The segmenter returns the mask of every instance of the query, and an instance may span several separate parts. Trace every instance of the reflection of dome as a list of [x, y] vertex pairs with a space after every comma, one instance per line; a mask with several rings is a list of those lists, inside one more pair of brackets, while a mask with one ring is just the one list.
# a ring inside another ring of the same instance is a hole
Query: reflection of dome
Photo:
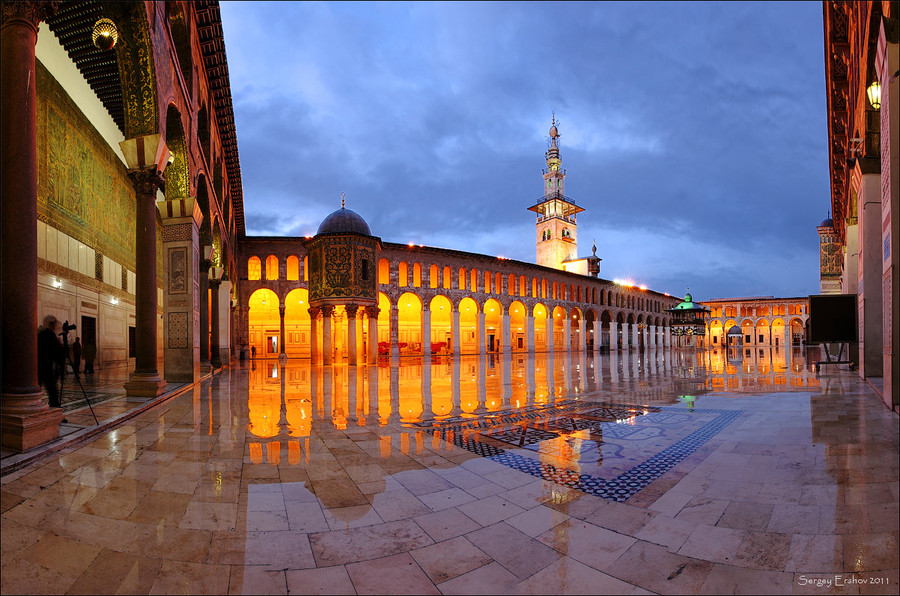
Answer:
[[324, 219], [317, 230], [317, 234], [348, 233], [371, 235], [370, 229], [367, 223], [360, 215], [353, 211], [342, 207], [342, 208], [333, 212]]

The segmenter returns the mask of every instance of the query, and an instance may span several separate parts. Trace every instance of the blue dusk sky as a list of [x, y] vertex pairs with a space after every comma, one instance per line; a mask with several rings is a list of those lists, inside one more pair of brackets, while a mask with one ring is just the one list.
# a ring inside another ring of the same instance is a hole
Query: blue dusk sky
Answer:
[[340, 193], [384, 241], [429, 245], [535, 262], [535, 214], [526, 210], [543, 194], [542, 172], [552, 112], [558, 119], [562, 163], [567, 172], [565, 194], [586, 210], [578, 216], [579, 256], [588, 256], [595, 240], [603, 279], [629, 278], [654, 290], [681, 295], [687, 285], [697, 300], [743, 296], [801, 296], [818, 292], [818, 226], [830, 205], [821, 3], [778, 3], [513, 3], [361, 3], [221, 2], [221, 8], [240, 151], [247, 235], [313, 235], [322, 219], [340, 206]]

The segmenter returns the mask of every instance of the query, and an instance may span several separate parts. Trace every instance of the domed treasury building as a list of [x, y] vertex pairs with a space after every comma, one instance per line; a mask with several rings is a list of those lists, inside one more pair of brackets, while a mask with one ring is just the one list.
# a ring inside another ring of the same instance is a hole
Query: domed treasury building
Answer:
[[386, 242], [374, 233], [364, 219], [342, 203], [340, 208], [325, 218], [312, 238], [243, 236], [238, 243], [236, 347], [258, 357], [301, 357], [325, 364], [340, 361], [356, 364], [372, 363], [380, 356], [434, 355], [636, 349], [671, 346], [670, 310], [680, 301], [663, 293], [599, 278], [600, 262], [594, 246], [590, 257], [577, 257], [577, 214], [585, 210], [563, 193], [566, 172], [561, 167], [557, 126], [553, 122], [543, 178], [545, 192], [527, 209], [536, 213], [536, 264], [450, 249]]

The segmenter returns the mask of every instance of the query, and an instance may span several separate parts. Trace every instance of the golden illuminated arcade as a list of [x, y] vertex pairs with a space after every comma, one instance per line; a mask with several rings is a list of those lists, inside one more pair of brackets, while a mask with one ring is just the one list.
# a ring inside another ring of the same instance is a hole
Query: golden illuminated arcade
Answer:
[[241, 351], [255, 357], [303, 357], [327, 364], [346, 360], [349, 364], [372, 363], [380, 356], [462, 354], [638, 349], [671, 346], [669, 309], [679, 302], [666, 294], [598, 278], [600, 257], [576, 258], [575, 212], [584, 211], [562, 195], [565, 171], [560, 169], [557, 126], [554, 119], [544, 175], [546, 194], [531, 210], [538, 212], [538, 264], [454, 250], [386, 242], [373, 235], [362, 217], [345, 206], [326, 217], [313, 238], [243, 237], [239, 244], [239, 294], [238, 341]]

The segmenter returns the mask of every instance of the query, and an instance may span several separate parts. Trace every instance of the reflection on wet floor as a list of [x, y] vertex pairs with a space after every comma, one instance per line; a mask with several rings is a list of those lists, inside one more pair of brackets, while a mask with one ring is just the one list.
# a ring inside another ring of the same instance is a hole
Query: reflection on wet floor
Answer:
[[654, 351], [644, 353], [525, 355], [400, 360], [373, 367], [311, 366], [305, 360], [243, 362], [91, 439], [3, 477], [3, 592], [262, 593], [715, 593], [800, 591], [813, 578], [842, 576], [897, 592], [898, 422], [862, 380], [849, 371], [811, 372], [816, 355], [756, 348], [749, 353]]
[[[732, 411], [703, 408], [703, 395], [726, 391], [737, 397], [741, 391], [816, 389], [819, 381], [807, 363], [803, 350], [758, 349], [610, 354], [574, 353], [471, 357], [386, 360], [373, 367], [339, 365], [311, 366], [305, 361], [256, 360], [249, 364], [248, 387], [249, 433], [250, 460], [254, 463], [298, 463], [308, 455], [310, 433], [398, 426], [401, 453], [427, 442], [459, 447], [530, 475], [605, 498], [625, 501], [690, 456], [738, 415]], [[390, 454], [390, 441], [382, 442], [382, 454]]]

